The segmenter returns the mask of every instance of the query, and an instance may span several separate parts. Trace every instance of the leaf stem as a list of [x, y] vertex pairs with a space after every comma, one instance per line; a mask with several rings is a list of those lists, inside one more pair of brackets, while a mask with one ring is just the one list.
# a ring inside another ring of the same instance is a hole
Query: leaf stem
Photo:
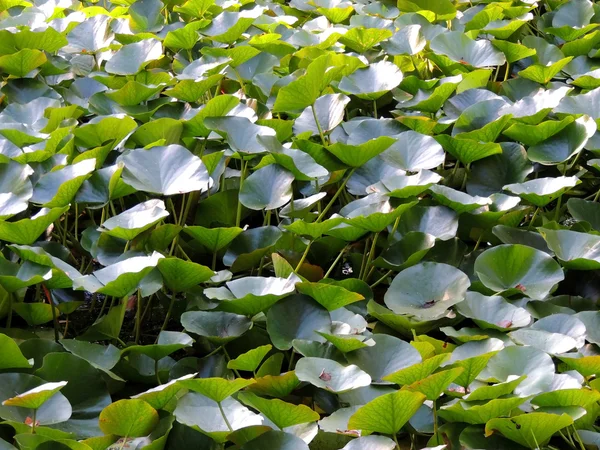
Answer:
[[393, 439], [396, 445], [396, 449], [399, 450], [401, 450], [400, 443], [399, 445], [398, 439], [396, 434], [394, 433], [392, 436]]
[[385, 280], [387, 278], [393, 273], [393, 270], [388, 270], [384, 275], [372, 284], [370, 286], [371, 289], [375, 287]]
[[[228, 363], [231, 359], [231, 358], [227, 351], [225, 347], [225, 345], [222, 346], [223, 353]], [[232, 369], [235, 374], [238, 378], [242, 378], [237, 369]]]
[[217, 257], [217, 251], [214, 251], [212, 256], [212, 260], [211, 269], [214, 271], [216, 271]]
[[333, 205], [334, 203], [344, 190], [347, 183], [356, 170], [356, 168], [352, 168], [342, 183], [338, 188], [336, 192], [330, 201], [323, 210], [314, 223], [317, 223], [321, 221], [325, 215]]
[[434, 436], [436, 445], [437, 444], [439, 444], [438, 433], [439, 432], [438, 427], [438, 421], [437, 406], [437, 402], [435, 399], [432, 406], [433, 416]]
[[295, 269], [295, 272], [298, 272], [304, 262], [305, 261], [309, 251], [313, 242], [311, 239], [306, 247], [306, 248], [302, 256]]
[[37, 411], [36, 409], [32, 409], [32, 425], [31, 434], [35, 434], [36, 420]]
[[328, 278], [331, 273], [349, 247], [350, 245], [351, 244], [347, 244], [339, 253], [325, 274], [323, 278], [325, 279]]
[[373, 259], [374, 254], [376, 250], [376, 246], [378, 238], [380, 233], [378, 231], [374, 236], [371, 245], [370, 251], [369, 251], [363, 276], [363, 281], [365, 281], [366, 282], [370, 274], [368, 271]]
[[9, 329], [11, 328], [12, 317], [13, 313], [13, 309], [14, 295], [16, 295], [12, 292], [8, 295], [9, 300], [8, 311], [7, 313], [6, 328]]
[[217, 402], [220, 412], [226, 424], [231, 433], [232, 432], [234, 431], [231, 425], [226, 416], [221, 404], [221, 402]]
[[59, 341], [59, 333], [58, 328], [59, 326], [57, 318], [55, 309], [50, 293], [45, 285], [45, 284], [42, 283], [41, 285], [47, 299], [51, 307], [52, 314], [53, 320], [54, 334], [55, 342], [58, 343]]
[[171, 316], [172, 311], [175, 301], [175, 293], [172, 293], [168, 309], [164, 320], [160, 330], [161, 332], [165, 330], [167, 326]]
[[560, 212], [562, 200], [562, 195], [558, 197], [557, 204], [555, 208], [555, 212], [554, 219], [557, 223], [558, 222], [560, 217]]
[[154, 364], [155, 374], [157, 382], [157, 386], [160, 386], [162, 383], [160, 377], [158, 366], [158, 364], [159, 360], [155, 359]]
[[531, 229], [535, 220], [536, 217], [540, 209], [540, 207], [537, 207], [528, 226], [528, 229]]
[[[240, 179], [239, 192], [241, 193], [242, 188], [243, 186], [246, 168], [247, 167], [247, 163], [242, 157], [242, 163], [241, 168]], [[242, 205], [239, 198], [239, 193], [238, 195], [238, 200], [236, 218], [236, 227], [240, 227], [241, 220], [242, 206]]]
[[313, 103], [311, 106], [312, 113], [321, 139], [322, 145], [325, 146], [327, 145], [326, 142], [324, 134], [318, 119], [315, 108]]
[[141, 330], [141, 326], [142, 298], [140, 290], [138, 288], [137, 293], [136, 311], [135, 324], [135, 344], [137, 345], [139, 341]]

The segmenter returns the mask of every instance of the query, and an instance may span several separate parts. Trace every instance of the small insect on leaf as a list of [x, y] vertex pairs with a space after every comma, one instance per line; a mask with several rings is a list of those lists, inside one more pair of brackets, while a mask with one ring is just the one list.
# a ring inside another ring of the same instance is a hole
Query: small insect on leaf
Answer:
[[526, 287], [519, 283], [519, 285], [518, 283], [515, 287], [515, 289], [521, 290], [519, 291], [524, 292], [526, 291]]
[[330, 381], [331, 379], [332, 378], [330, 373], [325, 372], [324, 368], [319, 376], [320, 379], [324, 381]]

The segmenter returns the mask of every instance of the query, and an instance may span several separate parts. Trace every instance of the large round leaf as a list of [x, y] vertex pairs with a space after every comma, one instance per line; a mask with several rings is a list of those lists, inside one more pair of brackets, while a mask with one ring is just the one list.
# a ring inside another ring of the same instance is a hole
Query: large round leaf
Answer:
[[513, 305], [500, 296], [488, 296], [475, 292], [467, 292], [465, 300], [457, 305], [457, 311], [462, 315], [475, 321], [481, 328], [486, 329], [509, 330], [527, 326], [532, 322], [532, 318], [530, 314], [526, 309]]
[[389, 308], [396, 313], [409, 315], [421, 320], [430, 320], [444, 316], [448, 308], [464, 299], [466, 291], [470, 284], [468, 277], [461, 271], [446, 264], [429, 262], [416, 265], [402, 271], [395, 277], [383, 300]]
[[100, 427], [104, 433], [127, 437], [139, 437], [148, 435], [155, 428], [158, 423], [159, 419], [157, 411], [148, 404], [142, 400], [134, 399], [129, 400], [120, 400], [106, 407], [101, 413], [99, 419]]
[[296, 365], [295, 371], [296, 375], [300, 381], [305, 381], [315, 386], [335, 393], [339, 393], [370, 385], [371, 381], [371, 377], [355, 365], [344, 366], [332, 360], [323, 358], [307, 357], [300, 359]]
[[556, 255], [564, 267], [577, 270], [594, 270], [600, 268], [600, 237], [590, 234], [567, 230], [556, 230], [540, 228], [540, 233], [546, 241], [549, 247]]
[[359, 69], [342, 79], [339, 85], [339, 89], [348, 94], [352, 94], [363, 99], [376, 100], [387, 92], [400, 84], [403, 78], [402, 72], [395, 64], [386, 61], [382, 61], [370, 65], [367, 68]]
[[194, 191], [206, 191], [212, 183], [208, 172], [201, 159], [194, 155], [184, 147], [177, 145], [151, 147], [149, 150], [141, 149], [136, 149], [120, 157], [125, 166], [123, 173], [123, 181], [138, 190], [157, 194], [166, 195], [182, 194]]
[[189, 311], [181, 315], [181, 322], [184, 328], [189, 332], [203, 336], [216, 343], [221, 344], [234, 340], [242, 335], [252, 327], [252, 322], [244, 316], [225, 312], [199, 311]]
[[556, 284], [564, 279], [564, 274], [557, 262], [551, 258], [548, 254], [530, 247], [518, 244], [511, 245], [507, 244], [494, 247], [485, 251], [476, 259], [474, 268], [482, 283], [487, 287], [498, 293], [503, 292], [510, 294], [521, 293], [531, 298], [540, 300], [545, 298]]
[[101, 230], [112, 236], [126, 240], [132, 240], [138, 235], [169, 215], [162, 200], [155, 199], [140, 203], [133, 207], [119, 214], [108, 219], [102, 224]]
[[274, 346], [281, 350], [287, 350], [291, 348], [293, 339], [304, 339], [324, 342], [323, 337], [316, 333], [319, 331], [330, 332], [331, 324], [331, 319], [328, 311], [322, 306], [309, 297], [304, 295], [294, 295], [280, 301], [271, 307], [267, 314], [267, 330]]
[[577, 177], [563, 177], [553, 178], [540, 178], [520, 183], [506, 185], [502, 188], [508, 191], [539, 207], [543, 207], [555, 199], [559, 197], [565, 192], [581, 182]]
[[432, 40], [430, 46], [433, 51], [447, 56], [454, 61], [468, 64], [477, 67], [499, 66], [505, 63], [505, 58], [503, 54], [494, 48], [490, 41], [484, 40], [474, 40], [470, 38], [465, 34], [459, 31], [449, 31], [440, 34]]
[[250, 209], [257, 210], [272, 210], [280, 207], [289, 202], [292, 197], [292, 182], [295, 180], [293, 174], [276, 164], [271, 164], [258, 170], [249, 176], [244, 182], [240, 191], [239, 200], [243, 205]]

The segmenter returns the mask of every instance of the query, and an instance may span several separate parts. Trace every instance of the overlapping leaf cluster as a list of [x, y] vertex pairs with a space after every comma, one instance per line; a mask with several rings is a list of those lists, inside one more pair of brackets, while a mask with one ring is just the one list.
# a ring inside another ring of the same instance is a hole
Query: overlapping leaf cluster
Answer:
[[438, 449], [599, 448], [600, 352], [599, 311], [600, 219], [600, 6], [589, 0], [294, 0], [287, 2], [264, 0], [0, 0], [0, 320], [0, 449], [95, 449], [385, 450], [432, 447]]

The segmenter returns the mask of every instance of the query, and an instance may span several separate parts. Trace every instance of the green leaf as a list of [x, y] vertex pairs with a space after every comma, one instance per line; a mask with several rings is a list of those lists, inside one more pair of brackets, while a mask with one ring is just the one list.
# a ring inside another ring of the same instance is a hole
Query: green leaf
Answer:
[[38, 409], [47, 401], [64, 387], [68, 383], [65, 381], [61, 382], [49, 383], [43, 384], [23, 393], [19, 394], [14, 397], [7, 399], [2, 402], [2, 406], [14, 406], [36, 410]]
[[376, 432], [391, 435], [396, 435], [400, 430], [417, 411], [421, 406], [426, 398], [422, 393], [404, 390], [386, 394], [376, 398], [358, 409], [350, 418], [348, 422], [348, 429], [361, 430], [368, 433]]
[[277, 426], [282, 429], [296, 425], [319, 420], [319, 414], [308, 407], [304, 405], [294, 405], [278, 399], [274, 399], [270, 400], [262, 398], [250, 392], [244, 392], [239, 395], [239, 400], [243, 403], [259, 411]]
[[464, 369], [459, 367], [449, 369], [435, 373], [421, 380], [415, 382], [407, 386], [406, 389], [422, 393], [426, 396], [428, 400], [433, 401], [437, 400], [446, 388], [460, 375], [461, 375]]
[[552, 436], [557, 432], [573, 423], [573, 419], [567, 414], [558, 415], [539, 412], [533, 412], [527, 414], [519, 415], [512, 418], [498, 418], [490, 420], [486, 425], [485, 432], [487, 437], [497, 431], [509, 439], [529, 448], [539, 448], [540, 445], [546, 445]]
[[211, 131], [204, 124], [205, 119], [211, 117], [220, 117], [226, 114], [239, 104], [239, 100], [237, 97], [230, 95], [220, 95], [208, 101], [204, 107], [193, 117], [183, 122], [183, 135], [187, 137], [193, 137], [198, 136], [207, 137]]
[[167, 406], [183, 388], [179, 382], [185, 379], [193, 378], [195, 374], [190, 374], [182, 377], [148, 390], [139, 394], [132, 396], [132, 398], [142, 400], [149, 404], [156, 410], [165, 409]]
[[13, 310], [27, 322], [31, 326], [38, 326], [50, 322], [53, 318], [52, 305], [43, 303], [20, 303], [13, 305]]
[[106, 141], [113, 140], [118, 143], [137, 127], [135, 120], [127, 116], [121, 118], [111, 117], [107, 117], [93, 123], [89, 123], [76, 128], [73, 132], [75, 136], [75, 144], [87, 148], [92, 148], [101, 147]]
[[0, 334], [0, 352], [3, 356], [0, 360], [0, 370], [15, 369], [29, 369], [31, 366], [28, 361], [23, 355], [14, 340], [4, 334]]
[[40, 178], [34, 188], [33, 196], [31, 197], [30, 201], [49, 208], [63, 207], [71, 203], [83, 183], [91, 174], [95, 169], [96, 163], [95, 159], [88, 159], [45, 174]]
[[141, 233], [150, 228], [169, 215], [162, 200], [154, 199], [138, 204], [132, 208], [129, 209], [104, 221], [99, 230], [110, 235], [127, 241], [132, 240]]
[[401, 386], [406, 385], [410, 385], [424, 379], [430, 375], [444, 362], [449, 358], [449, 354], [440, 354], [427, 359], [422, 362], [415, 364], [383, 377], [384, 380], [392, 382]]
[[304, 357], [299, 360], [295, 368], [296, 375], [300, 381], [305, 381], [319, 388], [335, 393], [340, 393], [351, 390], [370, 385], [371, 381], [371, 377], [365, 372], [355, 365], [344, 366], [333, 360], [323, 358], [311, 357]]
[[331, 65], [335, 64], [334, 60], [328, 55], [323, 55], [310, 63], [306, 69], [306, 73], [279, 90], [274, 106], [274, 112], [291, 111], [300, 110], [312, 105], [321, 94], [330, 81], [343, 71], [344, 67], [336, 67], [329, 69]]
[[465, 400], [472, 401], [492, 400], [497, 398], [506, 396], [512, 393], [517, 386], [527, 377], [524, 375], [510, 381], [495, 384], [487, 386], [483, 386], [476, 389], [465, 397]]
[[340, 42], [349, 48], [361, 54], [364, 53], [382, 41], [392, 36], [391, 31], [382, 29], [375, 28], [353, 27], [345, 34], [340, 38]]
[[226, 312], [192, 311], [188, 311], [181, 315], [181, 323], [186, 330], [190, 332], [207, 338], [213, 342], [220, 344], [224, 344], [241, 336], [252, 327], [252, 322], [244, 316]]
[[342, 287], [328, 284], [305, 282], [296, 284], [297, 290], [301, 293], [310, 296], [327, 309], [327, 310], [332, 311], [357, 301], [364, 300], [364, 297], [360, 294], [346, 290]]
[[157, 425], [159, 421], [159, 417], [157, 411], [144, 401], [136, 399], [131, 399], [127, 400], [120, 400], [109, 405], [101, 411], [99, 418], [100, 429], [106, 434], [111, 434], [126, 437], [139, 437], [148, 435]]
[[214, 401], [220, 403], [235, 393], [255, 383], [255, 379], [245, 379], [239, 378], [232, 380], [228, 380], [221, 378], [202, 378], [200, 379], [190, 379], [180, 381], [180, 384], [184, 387], [195, 392], [197, 392]]
[[342, 335], [344, 334], [335, 335], [322, 332], [316, 332], [320, 335], [324, 337], [327, 341], [332, 343], [335, 347], [343, 353], [347, 353], [350, 352], [373, 345], [373, 341], [368, 338], [364, 336], [358, 335]]
[[256, 370], [264, 358], [272, 349], [272, 345], [268, 344], [254, 348], [227, 362], [227, 368], [253, 372]]
[[535, 49], [530, 48], [518, 43], [515, 43], [504, 40], [494, 39], [496, 40], [491, 41], [494, 46], [505, 54], [508, 63], [513, 63], [536, 54]]
[[588, 377], [586, 376], [597, 375], [600, 371], [600, 356], [569, 357], [567, 356], [559, 356], [558, 358], [565, 363], [568, 367], [577, 371], [582, 375]]
[[262, 395], [279, 398], [285, 398], [290, 394], [300, 385], [300, 381], [297, 377], [294, 371], [291, 371], [281, 375], [266, 375], [256, 379], [256, 383], [249, 386], [247, 390]]
[[37, 68], [46, 62], [47, 58], [44, 52], [33, 49], [25, 48], [15, 53], [7, 55], [0, 56], [0, 69], [1, 71], [20, 78], [25, 77], [28, 73]]
[[456, 9], [450, 0], [398, 0], [397, 5], [401, 11], [412, 12], [428, 11], [433, 13], [433, 18], [435, 21], [440, 20], [452, 20], [456, 15]]
[[563, 271], [555, 260], [546, 253], [527, 246], [516, 244], [511, 244], [497, 246], [487, 250], [479, 256], [475, 262], [475, 271], [484, 285], [495, 292], [520, 293], [534, 299], [543, 299], [548, 295], [553, 286], [564, 279]]
[[223, 75], [219, 74], [215, 74], [208, 77], [204, 80], [197, 81], [191, 80], [182, 80], [172, 88], [164, 91], [165, 94], [176, 99], [192, 103], [198, 102], [204, 95], [207, 91], [217, 85], [222, 80]]
[[471, 285], [468, 277], [461, 271], [449, 265], [431, 262], [425, 262], [405, 269], [396, 276], [385, 295], [384, 302], [391, 310], [398, 314], [406, 314], [421, 320], [427, 320], [438, 319], [445, 315], [448, 308], [464, 299], [467, 289]]
[[178, 258], [164, 258], [159, 261], [157, 266], [163, 278], [165, 285], [174, 292], [182, 292], [207, 281], [214, 276], [215, 272], [207, 267], [190, 261], [186, 261]]
[[486, 366], [488, 362], [497, 352], [493, 351], [494, 352], [489, 352], [475, 356], [462, 359], [453, 364], [454, 367], [462, 367], [465, 371], [454, 381], [460, 386], [467, 388], [476, 378]]
[[172, 331], [164, 331], [164, 330], [159, 333], [156, 344], [146, 345], [135, 345], [127, 347], [122, 351], [122, 355], [134, 353], [146, 355], [156, 361], [158, 361], [175, 352], [184, 348], [191, 347], [194, 341], [191, 337], [184, 333]]
[[460, 401], [448, 406], [441, 407], [438, 413], [440, 417], [449, 422], [465, 422], [471, 424], [483, 424], [497, 417], [509, 415], [511, 411], [519, 406], [526, 401], [526, 398], [512, 397], [513, 398], [495, 399], [477, 404], [470, 404], [467, 402]]
[[386, 136], [382, 136], [358, 145], [349, 145], [341, 143], [336, 143], [325, 148], [334, 155], [341, 161], [351, 167], [356, 168], [360, 167], [368, 161], [386, 150], [395, 142], [392, 138]]
[[541, 84], [546, 84], [552, 80], [574, 57], [566, 57], [548, 66], [538, 64], [534, 64], [519, 72], [518, 74], [524, 78], [537, 82]]
[[136, 81], [128, 81], [124, 86], [117, 90], [106, 94], [106, 96], [121, 105], [126, 106], [134, 106], [148, 100], [148, 99], [162, 90], [164, 86], [147, 86]]
[[183, 231], [208, 249], [211, 253], [215, 253], [225, 247], [239, 235], [243, 231], [240, 227], [218, 228], [220, 227], [212, 228], [207, 228], [199, 226], [185, 226]]
[[502, 153], [502, 149], [500, 145], [495, 143], [482, 143], [469, 139], [460, 139], [454, 138], [448, 135], [439, 135], [434, 138], [442, 145], [445, 150], [461, 162], [466, 165], [489, 156]]
[[197, 31], [198, 30], [205, 27], [209, 24], [209, 20], [202, 20], [198, 21], [195, 21], [188, 23], [182, 28], [174, 30], [168, 32], [163, 42], [166, 47], [177, 50], [183, 49], [187, 50], [192, 49], [200, 37]]

